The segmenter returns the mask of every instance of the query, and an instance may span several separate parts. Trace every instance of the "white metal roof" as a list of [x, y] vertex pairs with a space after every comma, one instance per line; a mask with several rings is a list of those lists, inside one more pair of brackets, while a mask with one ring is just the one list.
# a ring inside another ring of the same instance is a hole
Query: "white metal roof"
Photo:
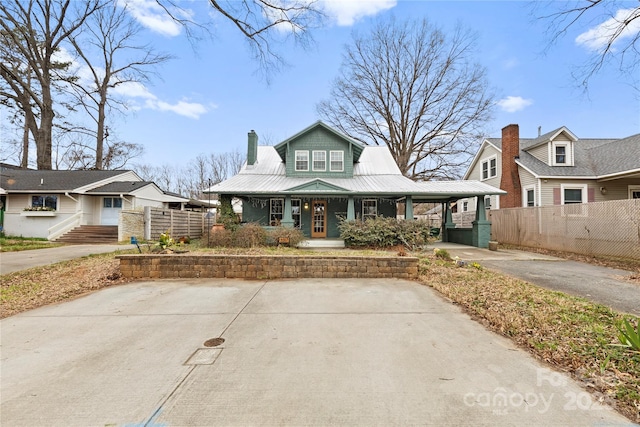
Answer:
[[[238, 174], [231, 178], [213, 186], [206, 191], [219, 194], [247, 195], [300, 194], [335, 195], [388, 196], [396, 197], [413, 196], [418, 199], [433, 200], [454, 197], [471, 197], [481, 195], [506, 194], [506, 192], [478, 181], [415, 182], [403, 176], [386, 146], [368, 146], [364, 148], [359, 162], [354, 165], [354, 178], [306, 177], [287, 177], [285, 165], [273, 146], [259, 146], [256, 165], [250, 166], [244, 165]], [[314, 187], [313, 183], [320, 184]]]

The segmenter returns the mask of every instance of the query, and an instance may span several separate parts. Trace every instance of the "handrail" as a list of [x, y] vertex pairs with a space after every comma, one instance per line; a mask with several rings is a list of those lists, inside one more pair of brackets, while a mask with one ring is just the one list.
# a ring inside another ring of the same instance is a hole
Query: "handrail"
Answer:
[[79, 211], [70, 217], [54, 225], [48, 229], [48, 240], [52, 241], [61, 236], [72, 229], [81, 224], [81, 220], [83, 215], [83, 211]]

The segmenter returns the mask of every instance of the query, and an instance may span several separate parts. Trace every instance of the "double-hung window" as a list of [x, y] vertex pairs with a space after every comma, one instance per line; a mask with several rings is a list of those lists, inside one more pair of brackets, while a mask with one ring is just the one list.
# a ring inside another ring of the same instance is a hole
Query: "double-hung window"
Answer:
[[313, 151], [313, 171], [325, 171], [326, 169], [326, 151]]
[[309, 169], [309, 152], [307, 151], [300, 151], [296, 150], [295, 153], [295, 170], [298, 171], [308, 171]]
[[482, 169], [482, 180], [484, 180], [498, 176], [497, 175], [497, 157], [493, 157], [483, 161], [481, 165]]
[[330, 172], [340, 172], [344, 171], [344, 151], [330, 151]]

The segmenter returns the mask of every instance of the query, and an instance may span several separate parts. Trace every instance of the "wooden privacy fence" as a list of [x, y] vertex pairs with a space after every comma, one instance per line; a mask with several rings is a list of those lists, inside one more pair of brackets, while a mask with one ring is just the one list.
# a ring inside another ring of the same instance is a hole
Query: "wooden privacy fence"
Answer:
[[623, 200], [554, 206], [503, 209], [490, 211], [490, 220], [492, 224], [492, 239], [502, 243], [564, 251], [589, 255], [601, 255], [640, 259], [640, 199]]
[[205, 223], [204, 213], [200, 212], [186, 211], [145, 207], [143, 211], [137, 210], [129, 211], [123, 210], [120, 215], [119, 226], [119, 241], [127, 240], [132, 236], [145, 240], [158, 240], [160, 235], [168, 231], [171, 236], [176, 239], [183, 236], [188, 236], [191, 238], [200, 238], [203, 234]]

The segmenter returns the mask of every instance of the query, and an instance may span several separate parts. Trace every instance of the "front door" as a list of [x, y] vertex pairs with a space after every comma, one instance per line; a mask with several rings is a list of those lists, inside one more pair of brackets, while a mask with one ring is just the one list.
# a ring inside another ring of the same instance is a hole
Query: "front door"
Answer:
[[326, 238], [326, 206], [327, 202], [324, 200], [313, 200], [312, 221], [312, 225], [311, 238]]
[[119, 215], [122, 208], [122, 199], [118, 197], [103, 197], [103, 204], [101, 214], [101, 225], [118, 225]]

